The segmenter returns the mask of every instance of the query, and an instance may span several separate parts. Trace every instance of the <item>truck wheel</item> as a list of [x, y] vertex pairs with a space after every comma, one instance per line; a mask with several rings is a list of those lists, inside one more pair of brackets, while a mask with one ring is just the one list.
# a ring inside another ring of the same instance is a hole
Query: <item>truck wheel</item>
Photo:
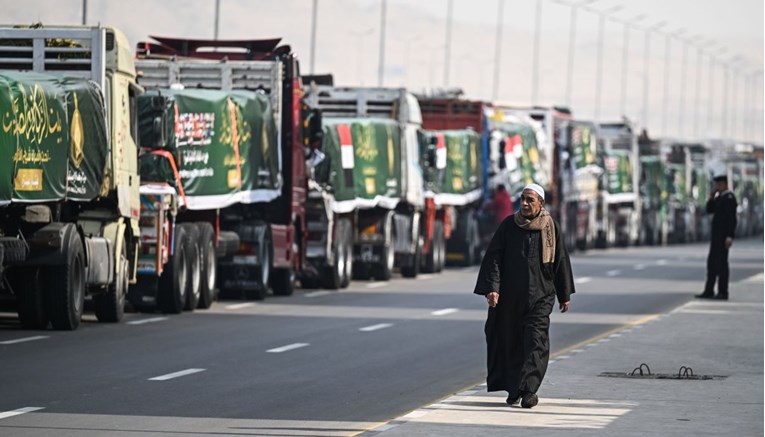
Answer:
[[245, 295], [248, 300], [264, 300], [266, 296], [268, 288], [270, 284], [271, 264], [271, 240], [269, 232], [267, 230], [260, 245], [259, 245], [258, 259], [260, 262], [257, 277], [258, 283], [254, 288], [250, 287], [245, 290]]
[[479, 235], [476, 221], [472, 214], [465, 215], [466, 221], [466, 231], [465, 236], [466, 238], [464, 246], [463, 263], [464, 266], [473, 266], [476, 262], [476, 252], [478, 244]]
[[175, 226], [175, 233], [173, 237], [173, 254], [168, 261], [168, 265], [163, 272], [160, 278], [157, 299], [157, 305], [161, 312], [168, 313], [177, 314], [182, 312], [186, 299], [186, 295], [188, 276], [188, 270], [189, 264], [187, 259], [186, 228], [180, 224]]
[[334, 265], [328, 265], [324, 267], [321, 277], [323, 288], [334, 290], [340, 288], [345, 272], [345, 264], [347, 260], [347, 256], [345, 252], [347, 250], [342, 222], [338, 221], [334, 233], [335, 237], [331, 248], [334, 260]]
[[406, 257], [410, 260], [410, 264], [401, 268], [401, 273], [403, 277], [410, 278], [416, 278], [419, 273], [421, 260], [422, 256], [423, 238], [419, 236], [414, 256], [413, 254]]
[[0, 261], [5, 264], [10, 264], [23, 262], [26, 259], [28, 250], [26, 244], [23, 240], [13, 237], [0, 237], [0, 250], [2, 250], [2, 257], [0, 257]]
[[127, 239], [123, 239], [122, 247], [117, 264], [117, 269], [114, 283], [109, 285], [106, 291], [94, 296], [94, 308], [96, 316], [99, 322], [106, 323], [114, 323], [118, 322], [123, 318], [124, 312], [126, 294], [129, 286], [129, 262], [127, 256]]
[[19, 268], [13, 271], [9, 278], [14, 291], [18, 297], [18, 314], [21, 324], [24, 329], [46, 329], [49, 323], [49, 319], [46, 311], [45, 300], [43, 289], [42, 277], [39, 268], [29, 267], [31, 268]]
[[184, 307], [184, 311], [192, 311], [197, 308], [200, 299], [201, 289], [201, 280], [202, 260], [200, 254], [200, 238], [199, 229], [194, 223], [183, 223], [180, 225], [186, 228], [187, 235], [186, 242], [187, 246], [186, 250], [188, 265], [187, 275], [188, 273], [186, 296]]
[[288, 269], [274, 269], [271, 278], [271, 288], [274, 294], [280, 296], [291, 296], [294, 291], [294, 284], [295, 276], [294, 269], [290, 268]]
[[194, 225], [198, 228], [199, 236], [201, 271], [200, 269], [201, 283], [200, 294], [198, 308], [203, 309], [209, 309], [216, 297], [215, 293], [217, 269], [217, 264], [214, 229], [210, 223], [204, 222], [198, 222]]
[[49, 278], [49, 285], [48, 312], [53, 328], [59, 330], [75, 330], [79, 326], [84, 307], [85, 281], [85, 259], [82, 241], [74, 225], [69, 224], [64, 228], [65, 242], [65, 253], [66, 265], [51, 267], [49, 272], [41, 272]]
[[341, 280], [340, 287], [343, 288], [347, 288], [353, 276], [353, 236], [352, 225], [349, 220], [340, 220], [343, 227], [342, 235], [341, 239], [345, 247], [344, 258], [344, 269]]

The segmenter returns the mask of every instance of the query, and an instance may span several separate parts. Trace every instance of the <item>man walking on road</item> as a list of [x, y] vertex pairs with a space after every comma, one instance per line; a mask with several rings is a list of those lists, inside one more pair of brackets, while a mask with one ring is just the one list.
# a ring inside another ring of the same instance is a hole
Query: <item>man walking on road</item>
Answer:
[[[715, 185], [706, 206], [706, 212], [713, 215], [711, 230], [711, 237], [710, 248], [707, 263], [707, 278], [704, 291], [695, 297], [724, 300], [728, 299], [729, 266], [728, 259], [729, 250], [733, 242], [737, 221], [736, 213], [737, 203], [734, 195], [728, 188], [727, 174], [720, 174], [714, 177]], [[714, 294], [715, 281], [717, 282], [718, 294]]]
[[544, 208], [544, 189], [535, 183], [525, 187], [521, 196], [521, 210], [503, 221], [495, 233], [483, 259], [474, 293], [486, 296], [490, 308], [485, 326], [487, 349], [487, 391], [508, 391], [507, 403], [514, 406], [520, 399], [522, 408], [531, 408], [538, 404], [537, 392], [545, 375], [549, 359], [549, 318], [557, 297], [562, 313], [569, 309], [570, 297], [575, 291], [569, 257], [558, 225]]

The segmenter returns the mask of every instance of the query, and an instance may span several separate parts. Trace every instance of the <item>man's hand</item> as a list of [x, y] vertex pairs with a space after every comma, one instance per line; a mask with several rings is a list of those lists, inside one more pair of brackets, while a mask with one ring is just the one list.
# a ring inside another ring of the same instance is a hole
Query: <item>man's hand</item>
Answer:
[[491, 292], [486, 294], [486, 296], [489, 306], [492, 308], [496, 307], [497, 304], [499, 299], [499, 293], [494, 291]]
[[570, 302], [571, 301], [568, 301], [560, 303], [560, 312], [563, 313], [567, 312], [569, 310]]
[[726, 249], [728, 249], [732, 246], [733, 240], [732, 238], [728, 237], [725, 241], [725, 245]]

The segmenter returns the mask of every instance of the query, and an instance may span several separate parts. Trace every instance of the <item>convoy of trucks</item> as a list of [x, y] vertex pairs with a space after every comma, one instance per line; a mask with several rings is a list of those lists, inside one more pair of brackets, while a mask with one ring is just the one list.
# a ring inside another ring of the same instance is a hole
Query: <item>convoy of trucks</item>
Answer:
[[24, 328], [76, 330], [86, 308], [92, 307], [99, 322], [119, 322], [126, 308], [171, 313], [209, 308], [220, 293], [230, 297], [253, 299], [292, 294], [297, 282], [304, 288], [344, 289], [354, 279], [389, 280], [395, 271], [408, 278], [441, 271], [447, 263], [468, 266], [478, 263], [498, 223], [485, 207], [501, 183], [515, 200], [525, 184], [535, 182], [545, 187], [546, 208], [559, 221], [569, 250], [708, 240], [711, 222], [705, 211], [713, 171], [725, 170], [739, 202], [739, 237], [763, 232], [763, 148], [721, 142], [697, 143], [651, 138], [631, 121], [597, 123], [577, 118], [566, 108], [514, 106], [462, 99], [458, 93], [416, 96], [405, 88], [338, 87], [329, 81], [302, 83], [297, 56], [277, 39], [232, 41], [159, 38], [138, 44], [135, 56], [120, 31], [104, 26], [38, 27], [0, 27], [0, 304], [10, 302]]

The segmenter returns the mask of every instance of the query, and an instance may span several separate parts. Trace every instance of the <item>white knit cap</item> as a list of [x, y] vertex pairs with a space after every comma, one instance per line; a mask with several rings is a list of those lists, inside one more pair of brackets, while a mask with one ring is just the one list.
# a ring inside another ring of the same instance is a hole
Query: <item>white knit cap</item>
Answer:
[[525, 186], [523, 190], [530, 190], [536, 192], [540, 197], [543, 201], [545, 199], [544, 190], [540, 185], [533, 183]]

